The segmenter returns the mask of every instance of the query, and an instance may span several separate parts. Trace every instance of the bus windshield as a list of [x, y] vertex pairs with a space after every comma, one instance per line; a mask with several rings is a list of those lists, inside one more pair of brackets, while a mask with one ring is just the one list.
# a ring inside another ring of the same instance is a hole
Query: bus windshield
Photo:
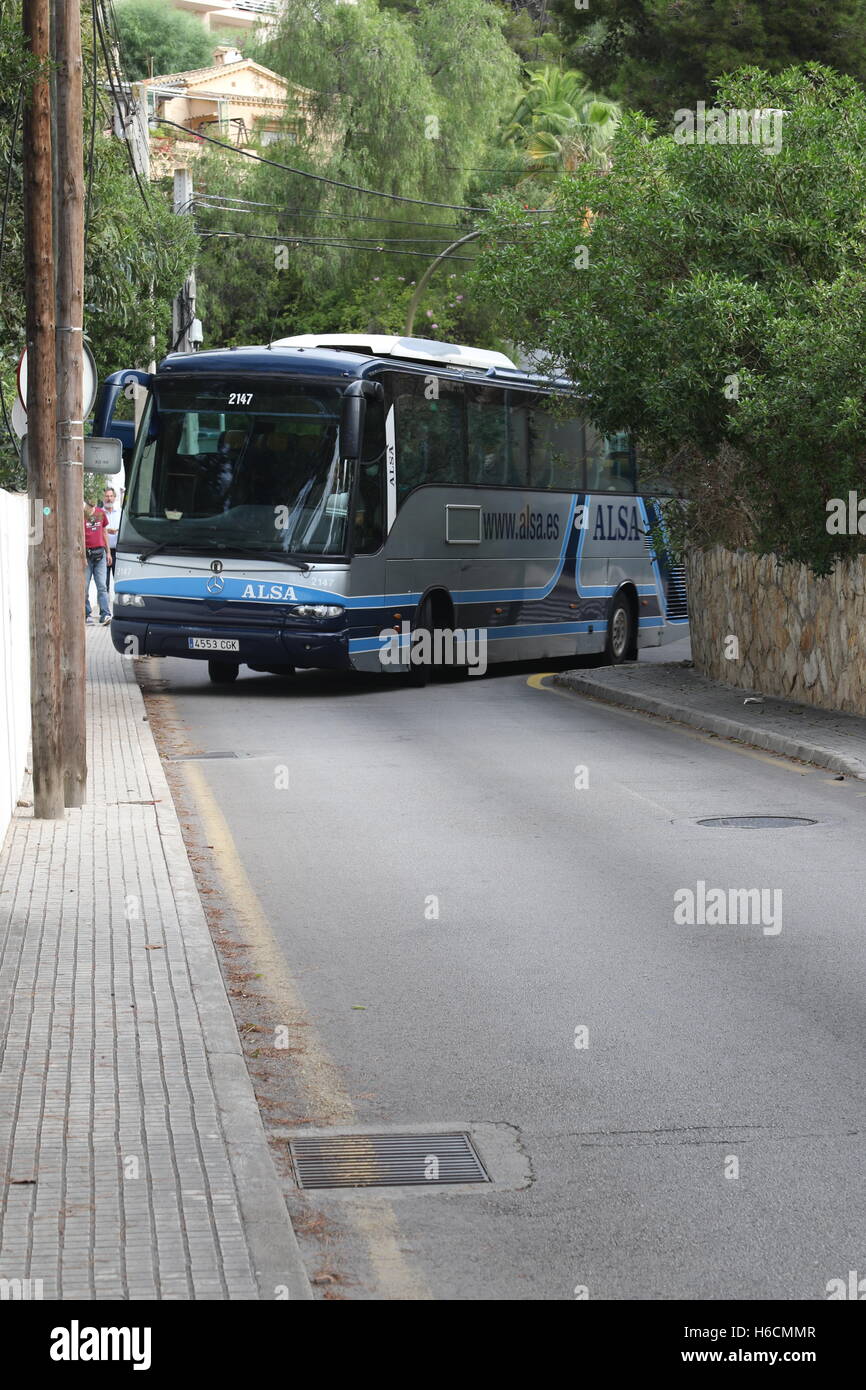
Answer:
[[121, 541], [136, 538], [186, 550], [227, 548], [291, 554], [336, 555], [345, 552], [350, 482], [342, 469], [338, 448], [340, 392], [332, 387], [249, 382], [248, 389], [239, 389], [238, 378], [223, 380], [157, 383], [142, 429], [126, 513], [128, 528]]

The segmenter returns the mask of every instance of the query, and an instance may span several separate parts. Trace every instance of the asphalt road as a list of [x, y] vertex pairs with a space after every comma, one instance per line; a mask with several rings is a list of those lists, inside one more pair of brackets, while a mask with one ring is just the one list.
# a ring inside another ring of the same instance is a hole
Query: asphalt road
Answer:
[[[361, 1127], [493, 1124], [531, 1170], [531, 1183], [384, 1198], [322, 1197], [311, 1206], [336, 1216], [330, 1263], [342, 1273], [342, 1298], [395, 1296], [402, 1278], [433, 1299], [571, 1299], [584, 1286], [592, 1299], [821, 1299], [829, 1280], [866, 1269], [866, 966], [862, 893], [866, 787], [551, 689], [528, 666], [411, 690], [398, 682], [309, 673], [290, 681], [244, 671], [233, 687], [212, 687], [198, 662], [165, 661], [162, 667], [179, 727], [192, 748], [247, 755], [194, 764], [222, 815], [284, 965], [307, 1008], [324, 1088], [348, 1097]], [[781, 890], [781, 918], [713, 925], [675, 923], [675, 894], [700, 882], [714, 888]], [[699, 817], [779, 813], [815, 819], [816, 825], [767, 830], [708, 829]], [[382, 1222], [390, 1233], [390, 1255], [376, 1245]], [[588, 1046], [575, 1046], [578, 1028], [588, 1029]]]

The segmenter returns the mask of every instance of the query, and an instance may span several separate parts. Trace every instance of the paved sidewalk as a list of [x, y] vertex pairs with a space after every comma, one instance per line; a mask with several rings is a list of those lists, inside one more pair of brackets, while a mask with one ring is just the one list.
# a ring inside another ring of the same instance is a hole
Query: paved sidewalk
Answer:
[[[729, 687], [701, 676], [689, 663], [655, 664], [640, 662], [594, 670], [562, 672], [555, 682], [590, 697], [667, 718], [699, 729], [861, 779], [866, 779], [866, 718], [821, 710], [814, 707]], [[745, 703], [756, 698], [761, 703]]]
[[311, 1296], [261, 1123], [216, 956], [186, 854], [176, 813], [129, 663], [113, 650], [107, 629], [88, 629], [89, 804], [58, 822], [34, 821], [31, 809], [18, 808], [0, 855], [0, 1279], [41, 1281], [44, 1298], [247, 1299]]

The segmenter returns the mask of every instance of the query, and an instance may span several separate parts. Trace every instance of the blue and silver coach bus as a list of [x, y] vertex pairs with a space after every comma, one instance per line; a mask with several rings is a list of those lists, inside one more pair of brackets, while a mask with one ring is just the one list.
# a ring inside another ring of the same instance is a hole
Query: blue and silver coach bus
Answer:
[[332, 334], [285, 338], [266, 346], [168, 356], [154, 375], [114, 373], [106, 402], [133, 376], [148, 386], [119, 536], [112, 638], [120, 652], [207, 660], [213, 681], [232, 682], [241, 666], [283, 674], [303, 666], [375, 671], [411, 670], [409, 650], [414, 635], [439, 630], [484, 631], [489, 661], [605, 653], [611, 663], [635, 658], [638, 648], [670, 641], [688, 630], [683, 575], [652, 547], [653, 503], [638, 494], [633, 454], [625, 437], [603, 438], [580, 416], [563, 414], [562, 397], [575, 401], [574, 388], [521, 371], [503, 354], [420, 339]]

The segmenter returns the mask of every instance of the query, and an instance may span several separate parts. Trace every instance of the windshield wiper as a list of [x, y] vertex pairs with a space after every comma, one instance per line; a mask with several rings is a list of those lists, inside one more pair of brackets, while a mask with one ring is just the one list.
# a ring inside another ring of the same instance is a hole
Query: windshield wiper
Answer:
[[280, 551], [264, 550], [255, 548], [214, 543], [208, 546], [197, 547], [185, 542], [177, 543], [166, 541], [152, 546], [137, 556], [138, 560], [143, 563], [155, 554], [171, 550], [180, 554], [197, 555], [219, 553], [258, 559], [276, 561], [290, 566], [304, 574], [308, 574], [312, 568], [309, 562], [299, 560]]
[[[164, 542], [155, 544], [145, 551], [138, 555], [139, 562], [143, 563], [148, 559], [155, 554], [166, 550], [172, 548], [170, 542]], [[125, 554], [130, 552], [120, 552]]]
[[303, 561], [281, 551], [260, 549], [229, 544], [215, 544], [210, 549], [229, 555], [235, 555], [250, 558], [277, 561], [282, 564], [287, 564], [304, 574], [308, 574], [311, 569], [311, 563]]

